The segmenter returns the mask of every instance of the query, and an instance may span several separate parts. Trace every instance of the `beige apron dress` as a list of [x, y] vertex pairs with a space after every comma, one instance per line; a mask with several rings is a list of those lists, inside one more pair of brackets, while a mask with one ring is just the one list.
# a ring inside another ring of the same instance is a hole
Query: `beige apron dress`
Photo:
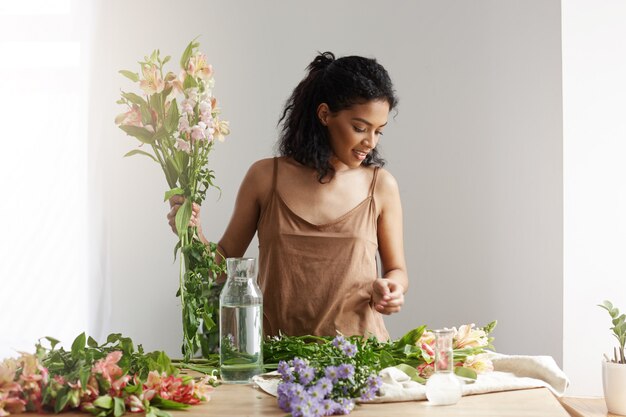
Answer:
[[371, 303], [372, 284], [378, 276], [376, 259], [377, 247], [377, 224], [375, 204], [373, 196], [378, 170], [375, 168], [368, 196], [354, 208], [334, 221], [320, 225], [313, 224], [305, 220], [292, 211], [283, 200], [277, 188], [278, 159], [274, 157], [274, 168], [271, 193], [261, 211], [258, 226], [259, 252], [259, 271], [258, 280], [264, 296], [264, 333], [273, 336], [280, 333], [294, 336], [307, 334], [333, 336], [339, 332], [345, 335], [373, 335], [380, 340], [387, 340], [389, 336], [380, 313], [375, 311]]

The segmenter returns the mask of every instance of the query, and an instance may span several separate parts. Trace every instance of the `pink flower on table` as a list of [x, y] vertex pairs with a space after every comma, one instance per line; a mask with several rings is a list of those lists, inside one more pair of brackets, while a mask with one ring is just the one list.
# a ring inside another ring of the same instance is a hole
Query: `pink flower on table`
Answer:
[[151, 371], [144, 385], [144, 392], [153, 391], [158, 396], [163, 399], [171, 400], [191, 405], [199, 403], [201, 399], [195, 396], [195, 384], [193, 380], [186, 384], [183, 382], [182, 378], [171, 376], [169, 376], [165, 373], [160, 374], [156, 371]]
[[23, 353], [19, 360], [22, 371], [17, 381], [21, 388], [22, 392], [21, 396], [25, 401], [25, 406], [27, 411], [32, 411], [43, 412], [43, 390], [48, 383], [49, 379], [48, 370], [40, 364], [36, 355]]
[[434, 366], [434, 362], [432, 363], [424, 363], [418, 366], [417, 369], [419, 376], [423, 378], [427, 379], [434, 374], [435, 371]]
[[488, 372], [492, 372], [494, 369], [492, 361], [488, 358], [488, 354], [484, 353], [483, 354], [473, 355], [468, 356], [462, 366], [473, 369], [478, 374], [480, 374]]
[[155, 64], [144, 64], [142, 67], [142, 71], [143, 79], [140, 80], [140, 87], [145, 93], [149, 95], [162, 92], [165, 88], [165, 84], [164, 80], [160, 76], [159, 70]]
[[18, 392], [0, 392], [0, 417], [4, 417], [12, 414], [16, 414], [24, 412], [26, 403], [23, 399], [21, 399]]
[[213, 70], [212, 65], [208, 64], [206, 54], [198, 53], [191, 57], [190, 57], [187, 68], [187, 71], [191, 76], [200, 78], [205, 81], [209, 79], [213, 74]]
[[93, 373], [102, 375], [103, 378], [110, 383], [112, 382], [123, 374], [123, 370], [117, 365], [123, 354], [121, 351], [115, 351], [109, 353], [106, 357], [97, 361], [92, 368]]
[[488, 345], [488, 339], [486, 334], [484, 330], [480, 329], [474, 328], [475, 324], [461, 325], [458, 330], [454, 327], [453, 329], [455, 333], [453, 340], [453, 349], [460, 349], [468, 347], [482, 347]]

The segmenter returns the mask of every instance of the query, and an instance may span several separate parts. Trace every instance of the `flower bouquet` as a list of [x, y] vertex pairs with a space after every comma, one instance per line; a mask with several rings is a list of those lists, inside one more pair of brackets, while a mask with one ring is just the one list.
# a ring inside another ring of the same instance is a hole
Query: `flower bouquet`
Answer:
[[[278, 388], [278, 405], [293, 416], [320, 416], [338, 414], [348, 414], [355, 407], [355, 400], [366, 402], [372, 400], [378, 392], [382, 382], [378, 374], [384, 367], [397, 367], [415, 381], [423, 384], [434, 374], [435, 348], [435, 337], [424, 325], [411, 330], [399, 339], [387, 342], [380, 342], [375, 337], [368, 338], [357, 336], [345, 337], [340, 335], [334, 338], [315, 336], [279, 336], [267, 339], [264, 344], [264, 364], [266, 369], [276, 369], [281, 376], [281, 382]], [[493, 321], [480, 329], [473, 324], [464, 325], [453, 329], [453, 355], [456, 375], [475, 380], [479, 374], [493, 371], [493, 366], [485, 349], [493, 349], [491, 333], [497, 322]]]
[[101, 346], [92, 338], [83, 333], [74, 340], [70, 352], [56, 347], [59, 342], [51, 337], [44, 338], [50, 345], [49, 349], [37, 342], [35, 354], [22, 353], [21, 357], [6, 359], [0, 363], [0, 417], [25, 412], [59, 412], [69, 410], [78, 410], [90, 413], [98, 417], [119, 417], [127, 411], [145, 413], [146, 417], [171, 417], [164, 409], [185, 409], [202, 401], [208, 401], [216, 381], [215, 376], [207, 376], [197, 381], [188, 376], [179, 377], [177, 368], [173, 366], [165, 353], [157, 351], [145, 354], [140, 344], [136, 349], [131, 339], [112, 333]]
[[139, 149], [132, 150], [124, 156], [141, 155], [146, 156], [160, 165], [170, 189], [165, 193], [165, 201], [175, 195], [180, 195], [186, 198], [175, 219], [179, 240], [175, 248], [175, 254], [181, 251], [178, 295], [181, 299], [183, 323], [183, 352], [185, 360], [189, 361], [200, 349], [205, 356], [218, 347], [217, 323], [219, 290], [215, 280], [224, 270], [224, 265], [216, 261], [217, 244], [205, 245], [199, 238], [197, 228], [188, 226], [192, 215], [192, 203], [202, 203], [210, 186], [214, 186], [214, 172], [208, 168], [208, 158], [216, 139], [222, 141], [230, 132], [228, 122], [219, 119], [220, 110], [212, 93], [214, 82], [212, 66], [208, 64], [206, 55], [198, 51], [199, 43], [194, 40], [187, 47], [181, 56], [179, 74], [171, 72], [164, 73], [164, 66], [170, 59], [169, 55], [161, 59], [159, 49], [139, 62], [141, 74], [126, 70], [119, 71], [125, 77], [138, 84], [142, 95], [123, 91], [118, 104], [126, 105], [126, 111], [118, 116], [115, 121], [119, 128], [139, 141]]

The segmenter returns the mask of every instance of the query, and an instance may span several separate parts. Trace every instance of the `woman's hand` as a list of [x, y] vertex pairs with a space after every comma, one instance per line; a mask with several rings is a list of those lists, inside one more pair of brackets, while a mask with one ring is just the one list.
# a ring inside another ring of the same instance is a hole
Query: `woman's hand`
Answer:
[[399, 312], [404, 304], [404, 289], [402, 285], [390, 279], [381, 278], [377, 278], [373, 284], [372, 302], [375, 309], [382, 314], [390, 315], [390, 314]]
[[[167, 215], [168, 222], [172, 230], [176, 234], [178, 235], [175, 220], [177, 212], [184, 202], [185, 198], [179, 195], [175, 195], [170, 198], [169, 201], [171, 209]], [[190, 227], [198, 227], [198, 235], [202, 236], [201, 226], [200, 221], [200, 206], [194, 202], [192, 205], [192, 213], [189, 224]]]

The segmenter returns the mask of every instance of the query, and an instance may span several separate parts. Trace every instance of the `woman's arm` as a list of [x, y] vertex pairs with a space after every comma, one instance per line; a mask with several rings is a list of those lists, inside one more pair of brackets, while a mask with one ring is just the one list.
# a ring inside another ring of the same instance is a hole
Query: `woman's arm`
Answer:
[[374, 197], [380, 208], [380, 212], [377, 220], [379, 253], [382, 266], [382, 278], [377, 279], [373, 285], [373, 300], [376, 310], [384, 314], [391, 314], [400, 311], [404, 302], [404, 294], [408, 288], [408, 280], [403, 242], [403, 232], [402, 209], [398, 185], [394, 177], [387, 170], [380, 169]]
[[[262, 205], [271, 188], [271, 181], [273, 169], [273, 163], [271, 159], [256, 161], [249, 169], [240, 186], [231, 218], [227, 227], [218, 244], [218, 262], [227, 257], [240, 257], [244, 255], [255, 233]], [[181, 196], [175, 196], [170, 199], [171, 209], [167, 216], [172, 229], [176, 234], [175, 219], [176, 213], [184, 200]], [[207, 245], [208, 240], [204, 235], [200, 222], [200, 207], [194, 203], [190, 225], [198, 227], [198, 234], [201, 240]]]

